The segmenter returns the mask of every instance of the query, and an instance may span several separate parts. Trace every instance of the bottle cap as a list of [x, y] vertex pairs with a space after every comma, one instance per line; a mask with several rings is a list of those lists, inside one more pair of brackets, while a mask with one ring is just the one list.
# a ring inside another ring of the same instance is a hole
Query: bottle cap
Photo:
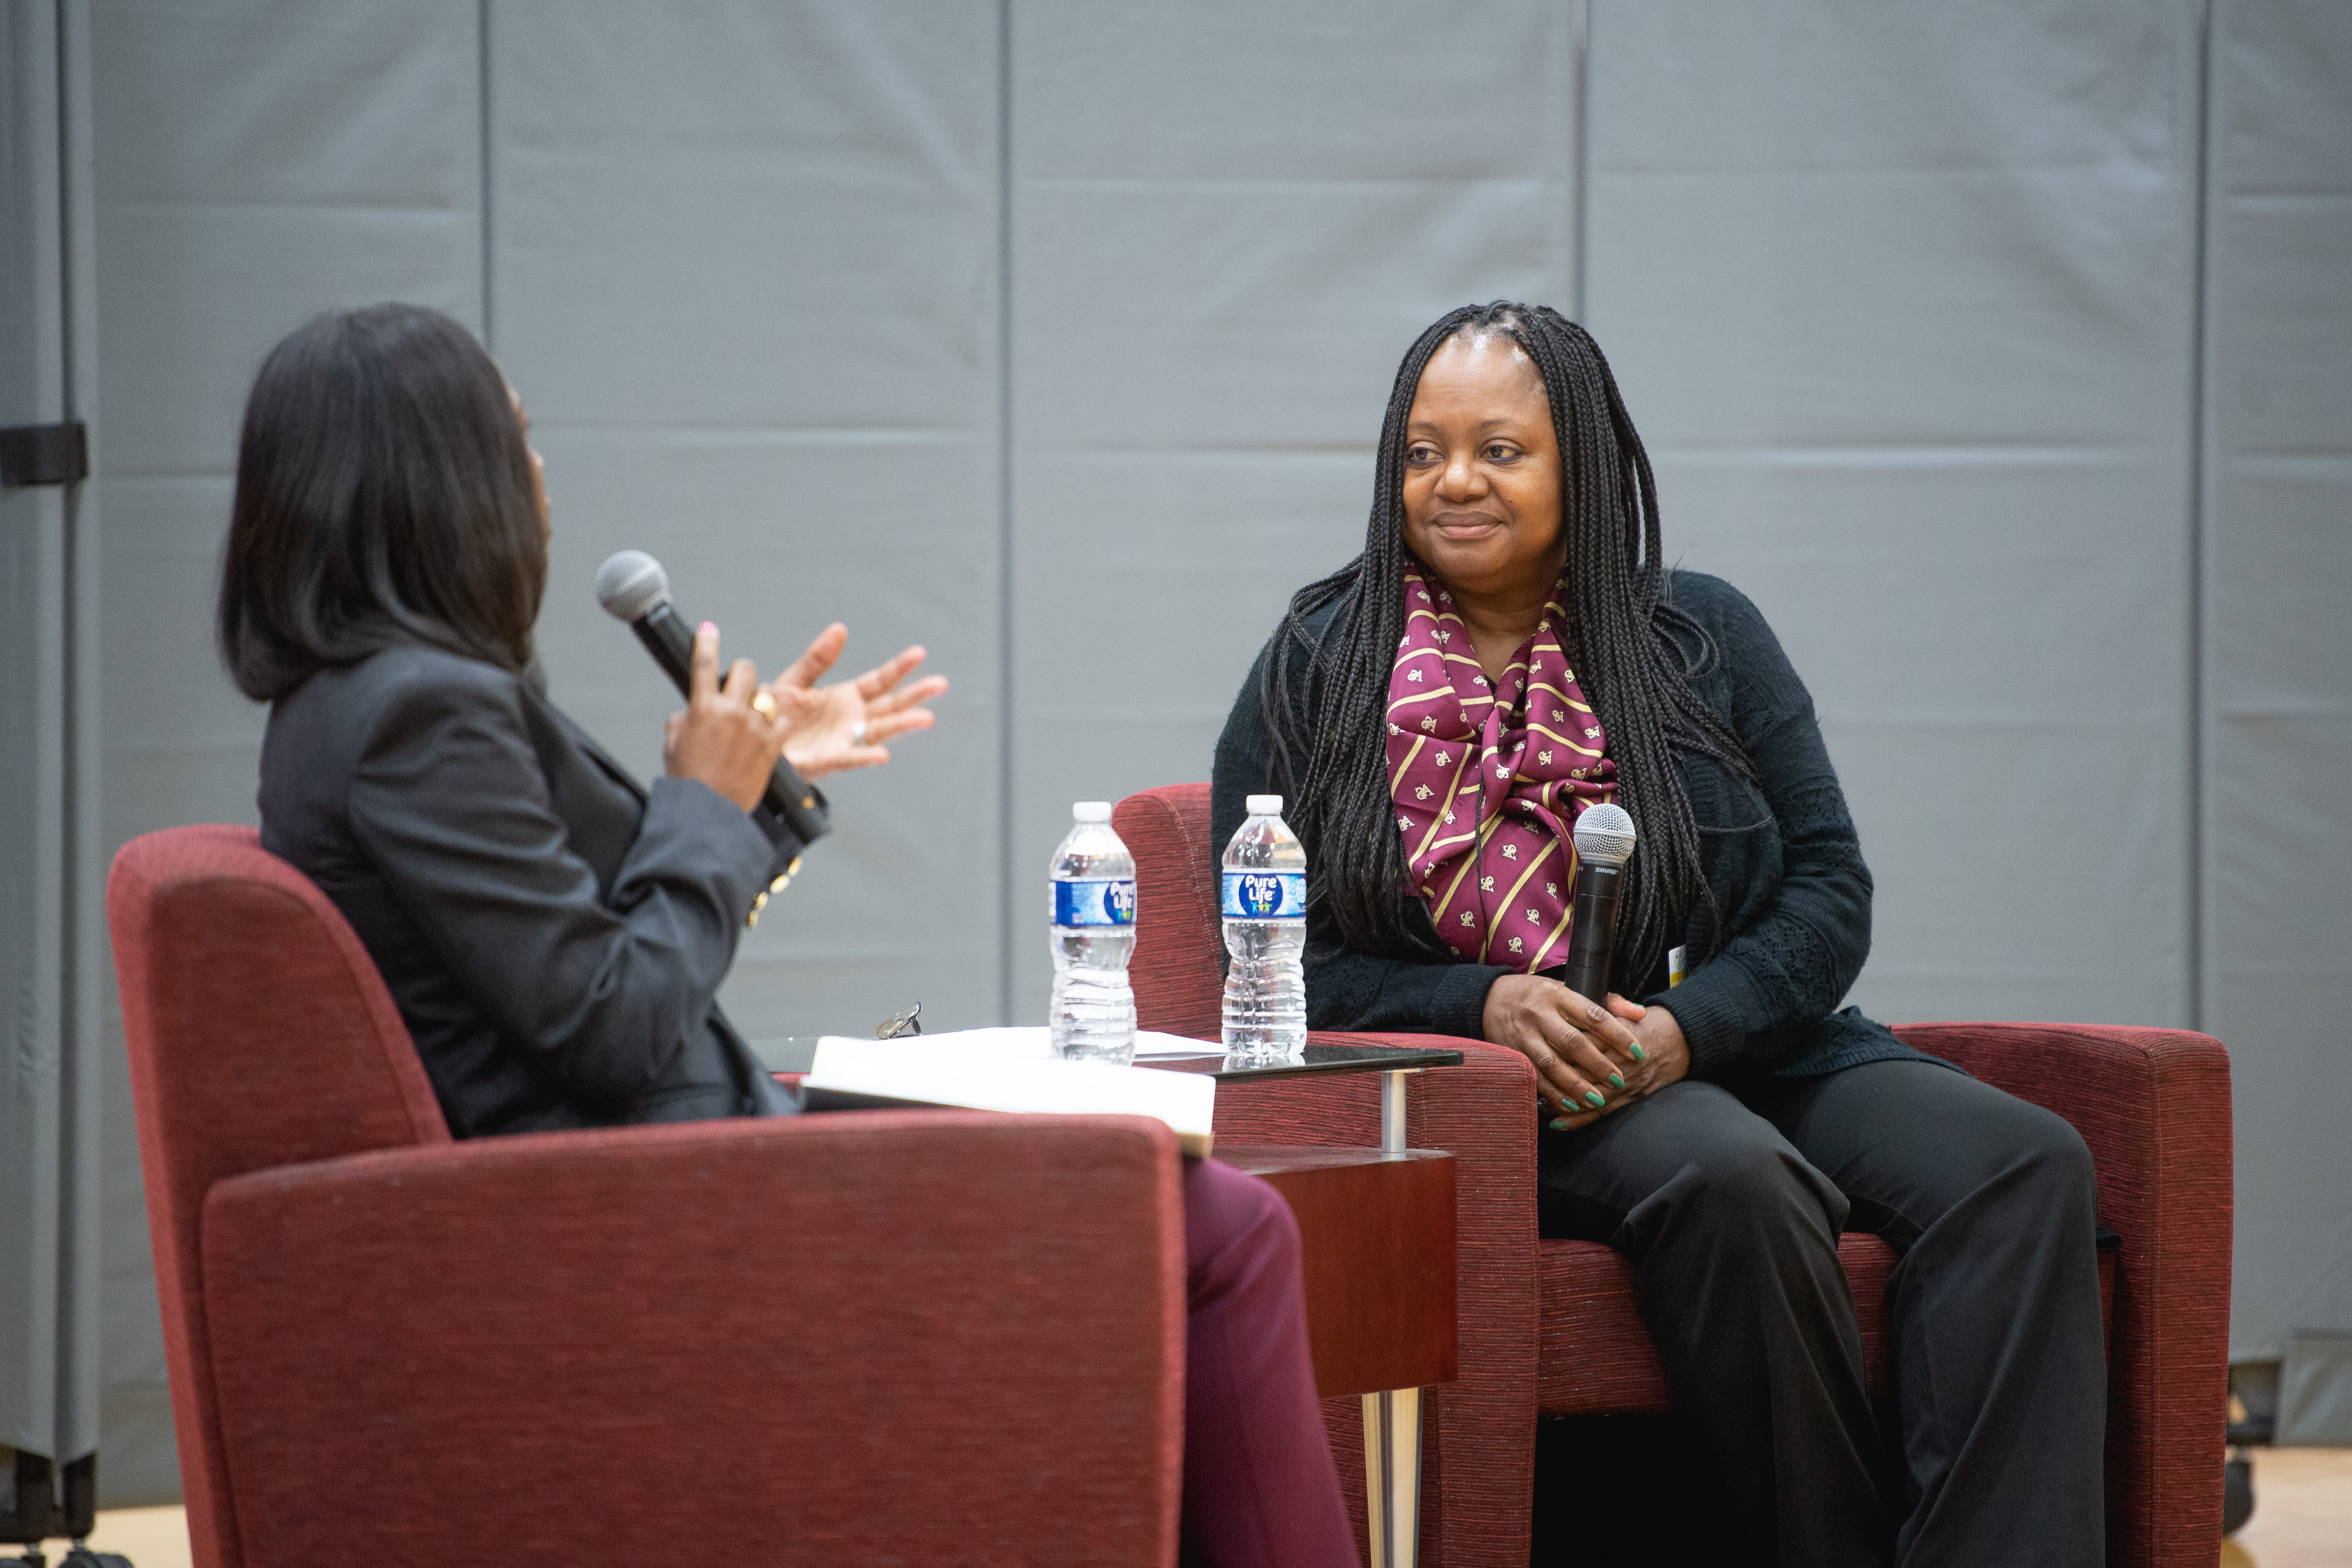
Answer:
[[1279, 816], [1283, 810], [1284, 798], [1281, 795], [1249, 795], [1245, 800], [1246, 812], [1253, 816]]
[[1081, 801], [1074, 803], [1072, 809], [1074, 820], [1078, 823], [1087, 824], [1109, 822], [1111, 815], [1111, 805], [1107, 801]]

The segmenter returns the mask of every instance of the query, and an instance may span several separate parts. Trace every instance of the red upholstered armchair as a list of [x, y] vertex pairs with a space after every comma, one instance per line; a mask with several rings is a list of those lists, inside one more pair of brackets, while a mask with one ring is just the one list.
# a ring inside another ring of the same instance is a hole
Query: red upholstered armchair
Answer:
[[137, 839], [117, 858], [108, 889], [190, 1530], [198, 1568], [307, 1568], [341, 1562], [651, 1563], [661, 1549], [723, 1562], [1172, 1563], [1180, 1484], [1184, 1272], [1177, 1153], [1166, 1128], [1142, 1119], [873, 1113], [451, 1141], [403, 1024], [363, 948], [322, 894], [241, 829], [194, 826]]
[[[2111, 1258], [2107, 1468], [2109, 1555], [2114, 1563], [2210, 1566], [2219, 1549], [2230, 1260], [2231, 1147], [2227, 1054], [2211, 1037], [2182, 1031], [2065, 1025], [1929, 1024], [1899, 1027], [1906, 1040], [2065, 1118], [2084, 1134], [2096, 1160], [2102, 1220], [2123, 1237]], [[1534, 1441], [1538, 1415], [1667, 1410], [1672, 1405], [1654, 1351], [1634, 1315], [1632, 1269], [1604, 1246], [1537, 1238], [1532, 1069], [1515, 1051], [1450, 1038], [1466, 1064], [1419, 1075], [1410, 1094], [1408, 1137], [1413, 1146], [1454, 1151], [1459, 1170], [1460, 1378], [1425, 1400], [1421, 1562], [1450, 1568], [1521, 1568], [1528, 1562]], [[1113, 825], [1137, 858], [1140, 918], [1132, 973], [1141, 1026], [1214, 1039], [1223, 985], [1207, 784], [1146, 791], [1118, 803]], [[1365, 1074], [1225, 1087], [1218, 1102], [1218, 1136], [1254, 1142], [1377, 1144], [1378, 1085]], [[1888, 1376], [1886, 1289], [1895, 1256], [1877, 1237], [1850, 1233], [1841, 1248], [1861, 1317], [1874, 1392]], [[1356, 1401], [1332, 1401], [1326, 1417], [1345, 1476], [1360, 1458], [1361, 1426]]]

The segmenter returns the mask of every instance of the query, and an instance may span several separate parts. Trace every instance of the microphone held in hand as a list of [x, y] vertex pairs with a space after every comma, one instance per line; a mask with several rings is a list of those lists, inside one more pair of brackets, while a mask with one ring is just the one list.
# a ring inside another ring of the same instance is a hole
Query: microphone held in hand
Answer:
[[1588, 806], [1576, 819], [1572, 835], [1580, 863], [1573, 889], [1574, 908], [1570, 950], [1563, 979], [1569, 988], [1596, 1004], [1605, 1005], [1609, 990], [1609, 971], [1624, 868], [1635, 847], [1635, 829], [1630, 815], [1613, 803]]
[[[608, 557], [596, 573], [595, 590], [599, 605], [616, 618], [629, 623], [638, 638], [683, 694], [690, 692], [694, 629], [675, 609], [666, 574], [658, 562], [641, 551], [623, 550]], [[815, 792], [781, 755], [763, 802], [806, 845], [830, 831], [829, 816]]]

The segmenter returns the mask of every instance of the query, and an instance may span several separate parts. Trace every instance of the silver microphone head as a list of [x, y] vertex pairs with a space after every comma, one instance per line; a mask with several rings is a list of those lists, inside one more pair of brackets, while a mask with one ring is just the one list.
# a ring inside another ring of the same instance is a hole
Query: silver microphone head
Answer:
[[1621, 867], [1633, 851], [1637, 836], [1630, 815], [1617, 805], [1605, 803], [1588, 807], [1576, 818], [1572, 835], [1577, 854], [1583, 862]]
[[598, 602], [604, 610], [622, 621], [635, 623], [670, 595], [665, 571], [656, 559], [638, 550], [622, 550], [609, 556], [596, 572], [594, 587]]

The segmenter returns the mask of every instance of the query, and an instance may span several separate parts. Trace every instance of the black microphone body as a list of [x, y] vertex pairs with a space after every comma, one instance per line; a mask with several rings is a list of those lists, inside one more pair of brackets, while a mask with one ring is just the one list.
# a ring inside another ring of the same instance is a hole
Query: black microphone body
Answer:
[[[682, 695], [690, 694], [694, 633], [666, 595], [629, 624], [643, 645], [670, 677]], [[763, 802], [806, 846], [830, 832], [829, 814], [822, 797], [784, 758], [779, 756]]]
[[1624, 868], [1622, 864], [1608, 864], [1587, 860], [1580, 864], [1573, 889], [1574, 904], [1570, 944], [1562, 982], [1572, 991], [1604, 1006], [1609, 991], [1609, 971]]

